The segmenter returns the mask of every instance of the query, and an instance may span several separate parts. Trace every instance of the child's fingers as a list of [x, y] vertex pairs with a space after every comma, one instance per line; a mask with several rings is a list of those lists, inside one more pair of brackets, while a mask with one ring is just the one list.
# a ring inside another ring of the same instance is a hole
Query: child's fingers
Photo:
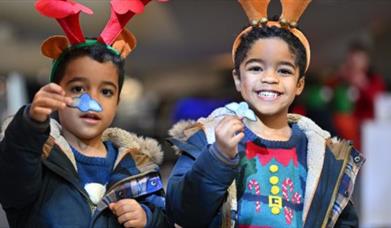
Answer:
[[225, 141], [227, 146], [231, 148], [235, 148], [243, 137], [244, 137], [243, 128], [240, 126], [235, 127], [237, 128], [232, 128], [226, 137], [225, 136], [226, 141]]
[[34, 102], [34, 106], [39, 107], [49, 108], [55, 110], [62, 109], [66, 107], [66, 103], [62, 100], [53, 99], [52, 97], [41, 97]]
[[120, 205], [120, 206], [116, 208], [116, 214], [117, 216], [121, 216], [127, 213], [130, 213], [135, 211], [136, 210], [134, 206], [133, 205], [125, 204], [124, 205]]
[[231, 143], [234, 145], [240, 144], [239, 143], [245, 135], [243, 134], [245, 133], [241, 132], [237, 134], [231, 139]]
[[61, 88], [58, 84], [54, 83], [50, 83], [46, 85], [42, 88], [44, 92], [45, 91], [51, 93], [56, 93], [63, 96], [65, 95], [65, 92], [62, 87]]
[[55, 100], [60, 101], [66, 104], [70, 104], [71, 101], [72, 103], [72, 98], [61, 95], [55, 93], [51, 93], [44, 91], [41, 92], [39, 97], [42, 98], [49, 98]]
[[242, 126], [244, 126], [242, 122], [237, 118], [232, 117], [230, 118], [224, 118], [216, 127], [216, 131], [226, 132], [230, 130], [233, 127], [237, 125]]
[[141, 227], [145, 226], [146, 222], [146, 216], [143, 208], [138, 203], [138, 202], [133, 199], [124, 199], [114, 203], [110, 204], [109, 207], [112, 211], [117, 217], [118, 222], [124, 226], [125, 227]]
[[222, 126], [228, 125], [229, 124], [233, 122], [242, 122], [241, 119], [236, 116], [226, 116], [218, 123], [217, 127]]
[[137, 214], [133, 212], [127, 212], [129, 213], [125, 213], [118, 217], [118, 222], [121, 224], [128, 223], [126, 222], [131, 222], [133, 220], [137, 220]]
[[43, 107], [31, 107], [32, 110], [29, 111], [33, 111], [36, 115], [46, 116], [49, 116], [53, 111], [52, 109]]
[[236, 124], [232, 126], [226, 130], [226, 136], [227, 138], [231, 138], [233, 137], [244, 130], [244, 126], [239, 124]]
[[70, 97], [66, 97], [65, 96], [64, 101], [66, 104], [66, 105], [70, 105], [68, 106], [72, 105], [73, 101], [74, 100]]
[[229, 121], [226, 125], [222, 126], [218, 129], [217, 128], [218, 133], [226, 138], [230, 138], [237, 134], [238, 132], [242, 132], [244, 130], [244, 126], [243, 123], [239, 122], [235, 120]]
[[128, 212], [131, 212], [135, 210], [136, 206], [134, 202], [136, 202], [135, 200], [131, 199], [124, 199], [114, 203], [110, 204], [110, 208], [113, 212], [115, 215], [120, 216]]
[[122, 225], [126, 228], [131, 228], [132, 226], [132, 228], [136, 227], [137, 228], [146, 226], [144, 225], [146, 224], [142, 224], [141, 221], [137, 220], [130, 220], [126, 222]]

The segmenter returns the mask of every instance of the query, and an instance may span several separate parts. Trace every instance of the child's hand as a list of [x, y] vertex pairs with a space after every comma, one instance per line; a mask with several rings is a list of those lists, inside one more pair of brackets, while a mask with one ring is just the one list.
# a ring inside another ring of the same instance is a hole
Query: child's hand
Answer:
[[238, 151], [237, 146], [240, 141], [244, 136], [243, 129], [244, 129], [244, 125], [241, 119], [235, 116], [225, 116], [216, 127], [215, 131], [216, 139], [216, 144], [219, 150], [230, 158], [234, 158]]
[[147, 216], [144, 210], [141, 206], [136, 200], [132, 199], [123, 199], [115, 203], [111, 203], [108, 207], [112, 210], [113, 214], [117, 216], [118, 220], [118, 222], [124, 226], [125, 227], [143, 227], [146, 225], [147, 221]]
[[72, 100], [70, 97], [65, 97], [65, 91], [58, 85], [54, 83], [49, 83], [41, 88], [35, 95], [29, 111], [29, 114], [32, 119], [39, 122], [43, 122], [46, 121], [51, 113], [57, 110], [65, 108], [67, 104], [71, 104]]

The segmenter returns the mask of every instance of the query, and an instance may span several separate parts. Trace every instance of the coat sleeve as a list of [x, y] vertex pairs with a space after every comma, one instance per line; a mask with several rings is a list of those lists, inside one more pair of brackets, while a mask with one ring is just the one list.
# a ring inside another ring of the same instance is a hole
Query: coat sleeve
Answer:
[[207, 145], [206, 138], [199, 135], [201, 131], [184, 143], [173, 143], [183, 151], [175, 165], [168, 181], [166, 201], [166, 206], [168, 215], [175, 223], [184, 227], [207, 227], [218, 213], [227, 195], [227, 189], [231, 184], [238, 172], [238, 166], [231, 166], [214, 156], [210, 145]]
[[49, 122], [41, 123], [35, 122], [27, 116], [28, 107], [22, 107], [16, 114], [9, 124], [2, 129], [0, 148], [0, 179], [2, 183], [0, 190], [0, 202], [5, 209], [19, 209], [26, 206], [35, 200], [40, 190], [42, 170], [41, 163], [41, 158], [42, 148], [49, 135]]
[[347, 205], [343, 211], [342, 212], [336, 223], [335, 227], [338, 228], [352, 228], [359, 227], [359, 221], [358, 216], [354, 207], [353, 203], [350, 200]]

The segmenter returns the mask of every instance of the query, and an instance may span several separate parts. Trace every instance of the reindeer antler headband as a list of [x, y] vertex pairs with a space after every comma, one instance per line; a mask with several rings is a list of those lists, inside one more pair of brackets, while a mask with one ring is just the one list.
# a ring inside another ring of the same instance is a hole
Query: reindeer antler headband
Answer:
[[246, 34], [251, 31], [253, 27], [262, 26], [269, 26], [267, 27], [275, 26], [287, 29], [294, 35], [298, 38], [305, 48], [307, 59], [305, 72], [308, 69], [310, 61], [310, 47], [309, 43], [307, 39], [301, 31], [296, 28], [299, 19], [307, 7], [311, 0], [281, 0], [282, 8], [282, 13], [279, 22], [273, 21], [268, 21], [267, 12], [268, 6], [271, 0], [239, 0], [246, 14], [250, 21], [251, 25], [243, 30], [236, 38], [233, 44], [232, 55], [233, 61], [237, 50], [240, 44], [242, 36]]
[[[85, 39], [79, 21], [79, 14], [82, 12], [90, 15], [93, 14], [92, 10], [81, 4], [73, 0], [38, 0], [35, 5], [38, 12], [45, 16], [56, 19], [64, 31], [66, 36], [53, 36], [44, 41], [40, 49], [44, 55], [54, 60], [50, 77], [50, 81], [54, 81], [55, 72], [62, 59], [63, 54], [70, 48], [78, 48], [95, 45], [100, 42], [116, 55], [125, 58], [136, 47], [136, 38], [128, 31], [124, 28], [130, 19], [136, 14], [142, 13], [146, 4], [152, 0], [111, 0], [111, 16], [105, 27], [97, 39]], [[165, 0], [158, 0], [162, 2]]]

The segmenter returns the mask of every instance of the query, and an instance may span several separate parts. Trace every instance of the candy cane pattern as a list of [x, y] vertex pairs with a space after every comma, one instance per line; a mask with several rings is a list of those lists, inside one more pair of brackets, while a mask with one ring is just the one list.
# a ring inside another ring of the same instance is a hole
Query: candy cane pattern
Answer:
[[293, 182], [290, 178], [286, 178], [283, 183], [282, 188], [282, 192], [283, 198], [288, 201], [289, 201], [289, 192], [293, 192]]
[[[284, 199], [288, 202], [289, 200], [289, 192], [293, 192], [293, 182], [290, 178], [286, 178], [283, 182], [282, 187], [282, 194]], [[287, 224], [291, 224], [293, 217], [293, 213], [292, 209], [291, 209], [286, 206], [284, 206], [284, 213], [286, 221]]]
[[301, 202], [301, 195], [298, 193], [296, 191], [292, 197], [292, 203], [296, 204], [300, 204]]
[[[248, 184], [248, 187], [251, 192], [254, 187], [255, 193], [258, 196], [262, 195], [261, 194], [260, 190], [260, 186], [259, 184], [255, 179], [251, 179]], [[256, 203], [256, 212], [259, 212], [261, 208], [261, 204], [259, 200], [257, 200]]]
[[287, 207], [287, 206], [284, 207], [284, 211], [286, 222], [286, 223], [290, 225], [292, 221], [293, 217], [293, 211], [292, 209]]
[[[290, 200], [289, 195], [289, 193], [292, 193], [294, 189], [294, 185], [292, 180], [290, 178], [286, 178], [283, 183], [282, 187], [282, 191], [283, 197], [288, 203], [290, 201], [295, 204], [300, 204], [301, 200], [301, 195], [296, 192], [295, 192]], [[287, 224], [291, 224], [292, 223], [293, 215], [294, 210], [286, 206], [284, 206], [284, 211], [285, 217]]]

